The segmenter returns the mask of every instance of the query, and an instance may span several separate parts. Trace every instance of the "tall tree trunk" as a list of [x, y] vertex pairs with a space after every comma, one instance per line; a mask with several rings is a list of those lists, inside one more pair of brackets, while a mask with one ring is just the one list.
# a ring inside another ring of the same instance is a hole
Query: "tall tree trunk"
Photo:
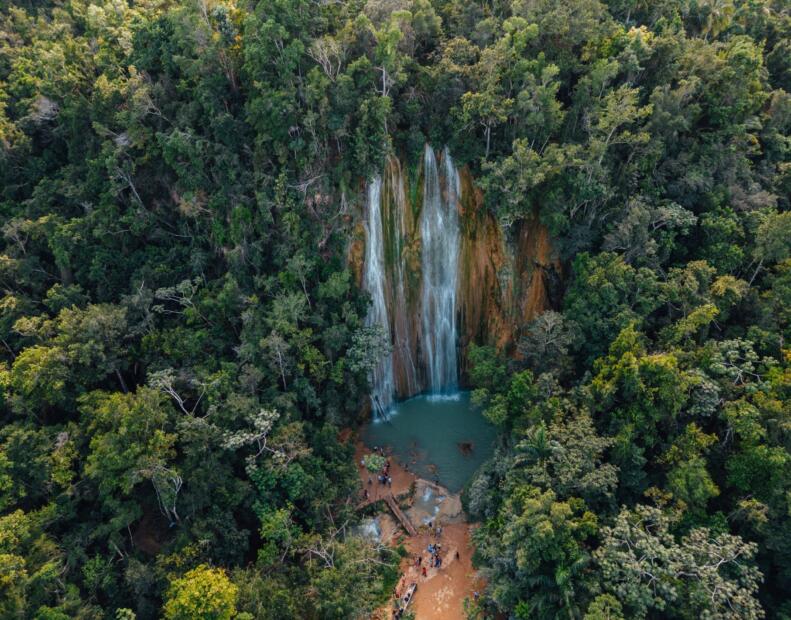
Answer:
[[122, 375], [118, 369], [115, 369], [115, 373], [118, 380], [120, 384], [122, 390], [124, 394], [128, 394], [128, 389], [124, 379]]

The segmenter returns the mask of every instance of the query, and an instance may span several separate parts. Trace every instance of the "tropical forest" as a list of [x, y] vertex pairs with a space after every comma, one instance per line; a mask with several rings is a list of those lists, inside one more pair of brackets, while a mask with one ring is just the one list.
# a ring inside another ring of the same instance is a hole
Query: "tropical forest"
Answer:
[[787, 0], [0, 0], [0, 620], [791, 620], [791, 3]]

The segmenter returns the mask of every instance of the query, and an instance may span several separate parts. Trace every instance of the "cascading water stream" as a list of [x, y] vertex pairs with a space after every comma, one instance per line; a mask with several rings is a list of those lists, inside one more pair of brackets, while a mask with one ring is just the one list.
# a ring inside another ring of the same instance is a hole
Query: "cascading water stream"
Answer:
[[[390, 324], [385, 293], [385, 285], [386, 279], [384, 253], [384, 242], [381, 209], [381, 198], [382, 178], [376, 177], [368, 185], [368, 216], [365, 224], [366, 238], [363, 286], [371, 294], [372, 303], [365, 321], [367, 327], [380, 326], [390, 340]], [[373, 391], [372, 398], [374, 411], [380, 407], [386, 412], [391, 405], [395, 389], [392, 352], [388, 352], [374, 370], [371, 379]]]
[[[375, 415], [387, 413], [397, 395], [414, 395], [422, 387], [433, 396], [458, 396], [457, 329], [457, 289], [461, 235], [457, 207], [460, 197], [460, 178], [449, 152], [445, 148], [440, 171], [433, 148], [427, 145], [424, 154], [422, 203], [417, 211], [419, 218], [416, 222], [405, 192], [405, 183], [398, 162], [389, 161], [384, 178], [377, 176], [368, 185], [363, 287], [371, 294], [372, 303], [366, 318], [366, 326], [380, 326], [387, 335], [391, 351], [383, 357], [372, 373], [372, 403]], [[406, 287], [410, 281], [422, 283], [418, 295], [410, 295]], [[420, 260], [415, 262], [416, 248], [420, 248]], [[418, 364], [422, 371], [419, 378]]]
[[428, 390], [433, 394], [449, 394], [458, 388], [456, 303], [460, 233], [457, 205], [460, 185], [459, 175], [446, 148], [443, 155], [445, 190], [443, 194], [434, 150], [427, 144], [424, 156], [424, 192], [420, 226], [422, 249], [422, 306], [421, 310], [422, 342]]

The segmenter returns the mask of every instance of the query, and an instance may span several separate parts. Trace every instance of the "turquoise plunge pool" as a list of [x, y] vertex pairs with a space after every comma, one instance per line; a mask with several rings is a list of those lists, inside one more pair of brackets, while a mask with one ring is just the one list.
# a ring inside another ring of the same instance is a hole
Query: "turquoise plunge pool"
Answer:
[[469, 392], [461, 392], [450, 396], [420, 395], [395, 404], [389, 413], [389, 421], [378, 420], [367, 425], [362, 438], [368, 447], [388, 446], [398, 462], [408, 464], [409, 469], [426, 480], [437, 481], [451, 492], [459, 492], [476, 470], [492, 453], [497, 430], [483, 416], [480, 409], [472, 404]]

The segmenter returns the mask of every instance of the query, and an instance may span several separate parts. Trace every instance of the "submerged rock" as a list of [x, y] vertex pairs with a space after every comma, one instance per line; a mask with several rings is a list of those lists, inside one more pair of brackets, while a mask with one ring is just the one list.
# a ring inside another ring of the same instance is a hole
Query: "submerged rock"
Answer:
[[472, 442], [466, 441], [464, 442], [460, 442], [457, 444], [460, 452], [465, 456], [469, 456], [473, 451], [474, 446]]

